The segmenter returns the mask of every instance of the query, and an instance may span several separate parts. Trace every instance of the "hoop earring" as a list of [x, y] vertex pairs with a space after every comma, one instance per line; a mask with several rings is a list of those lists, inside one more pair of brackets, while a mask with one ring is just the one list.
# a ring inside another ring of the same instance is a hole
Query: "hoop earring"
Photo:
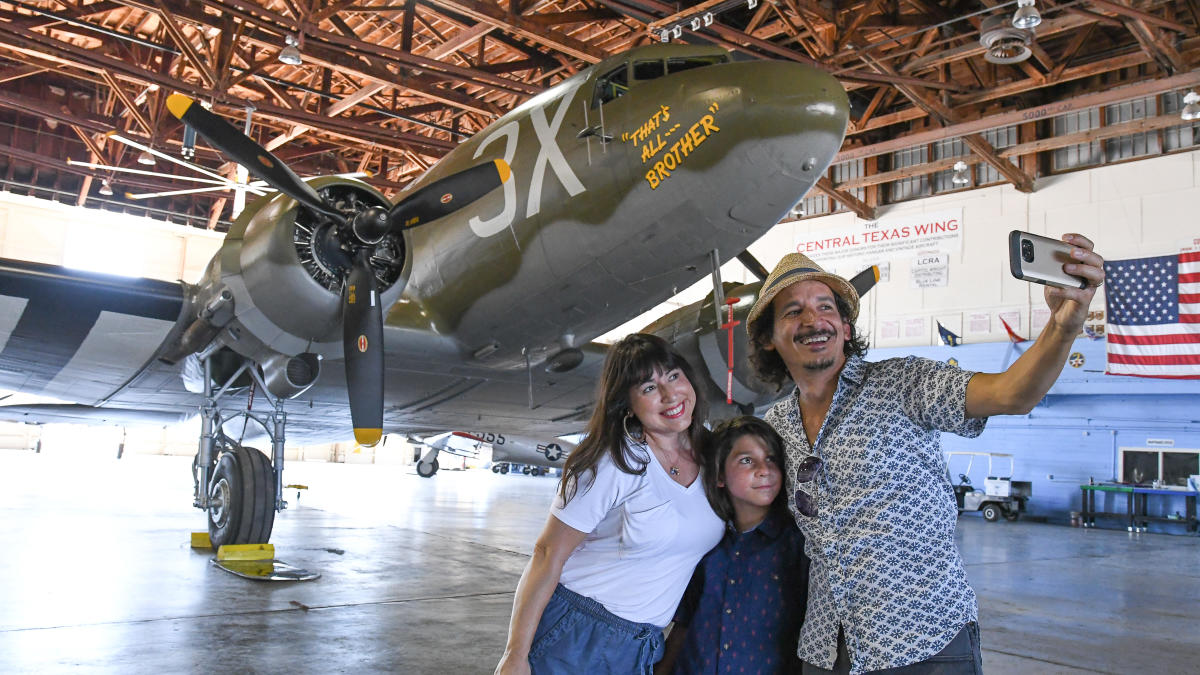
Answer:
[[622, 424], [625, 436], [629, 440], [634, 443], [645, 443], [645, 438], [644, 429], [641, 437], [636, 437], [629, 432], [628, 425], [628, 421], [636, 416], [630, 411], [623, 419]]

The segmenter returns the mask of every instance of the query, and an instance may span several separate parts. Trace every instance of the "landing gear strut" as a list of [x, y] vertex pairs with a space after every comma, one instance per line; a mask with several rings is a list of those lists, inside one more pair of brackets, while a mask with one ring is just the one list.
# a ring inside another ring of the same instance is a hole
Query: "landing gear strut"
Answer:
[[[283, 399], [270, 395], [260, 374], [251, 361], [245, 361], [215, 392], [213, 388], [211, 358], [201, 357], [204, 374], [204, 401], [201, 408], [202, 427], [198, 453], [194, 461], [194, 506], [206, 512], [211, 543], [214, 549], [226, 544], [267, 543], [272, 530], [275, 512], [287, 508], [282, 496], [282, 479], [286, 414], [283, 409]], [[251, 377], [257, 392], [262, 394], [272, 406], [272, 411], [267, 413], [244, 410], [221, 410], [217, 404], [243, 375]], [[252, 448], [244, 447], [223, 432], [223, 425], [240, 417], [262, 426], [271, 441], [272, 457]]]
[[439, 451], [431, 448], [417, 463], [416, 468], [418, 475], [424, 478], [431, 478], [439, 469], [438, 457]]

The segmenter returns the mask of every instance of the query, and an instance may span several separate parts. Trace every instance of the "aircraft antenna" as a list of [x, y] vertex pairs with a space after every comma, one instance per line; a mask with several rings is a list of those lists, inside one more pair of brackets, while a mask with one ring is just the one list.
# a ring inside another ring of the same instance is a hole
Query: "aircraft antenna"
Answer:
[[603, 102], [599, 105], [600, 119], [600, 138], [604, 154], [607, 154], [607, 144], [605, 140], [607, 138], [604, 117], [604, 108]]
[[[583, 111], [585, 123], [584, 126], [585, 130], [590, 128], [588, 109], [588, 101], [585, 100], [580, 102], [583, 107]], [[590, 134], [585, 137], [587, 146], [587, 157], [589, 168], [591, 165], [590, 136]]]

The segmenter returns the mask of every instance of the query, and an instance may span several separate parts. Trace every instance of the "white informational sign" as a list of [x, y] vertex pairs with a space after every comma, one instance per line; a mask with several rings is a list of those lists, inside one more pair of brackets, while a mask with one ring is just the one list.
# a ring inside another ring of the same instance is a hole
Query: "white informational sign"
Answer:
[[880, 340], [894, 340], [899, 338], [900, 330], [900, 320], [881, 320], [879, 325], [880, 327]]
[[1174, 447], [1174, 439], [1162, 439], [1148, 438], [1145, 444], [1149, 447]]
[[849, 276], [872, 264], [911, 257], [921, 251], [942, 251], [957, 255], [961, 254], [962, 242], [962, 207], [900, 216], [886, 216], [875, 221], [856, 221], [851, 224], [810, 233], [798, 233], [795, 250], [808, 256], [825, 269], [835, 269]]
[[936, 251], [922, 251], [913, 258], [910, 279], [912, 288], [923, 288], [944, 287], [948, 285], [948, 279], [949, 253]]
[[966, 328], [965, 333], [969, 335], [976, 335], [987, 334], [991, 332], [991, 314], [986, 311], [981, 313], [968, 313], [966, 319]]
[[926, 327], [926, 317], [918, 317], [916, 318], [909, 318], [904, 320], [904, 337], [907, 339], [928, 337], [928, 333]]
[[1042, 308], [1034, 308], [1031, 313], [1031, 330], [1034, 332], [1040, 332], [1048, 323], [1051, 316], [1051, 312], [1049, 308], [1044, 307]]

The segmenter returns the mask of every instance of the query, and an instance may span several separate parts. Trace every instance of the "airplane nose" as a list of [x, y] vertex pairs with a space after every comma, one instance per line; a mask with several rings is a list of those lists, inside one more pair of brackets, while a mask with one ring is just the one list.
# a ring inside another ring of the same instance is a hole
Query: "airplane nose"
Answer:
[[806, 65], [792, 62], [755, 62], [740, 81], [742, 113], [748, 126], [754, 129], [761, 141], [746, 148], [744, 161], [755, 166], [755, 175], [766, 175], [729, 214], [737, 220], [747, 223], [778, 222], [824, 173], [843, 142], [849, 114], [849, 103], [845, 90], [837, 80], [826, 72]]

